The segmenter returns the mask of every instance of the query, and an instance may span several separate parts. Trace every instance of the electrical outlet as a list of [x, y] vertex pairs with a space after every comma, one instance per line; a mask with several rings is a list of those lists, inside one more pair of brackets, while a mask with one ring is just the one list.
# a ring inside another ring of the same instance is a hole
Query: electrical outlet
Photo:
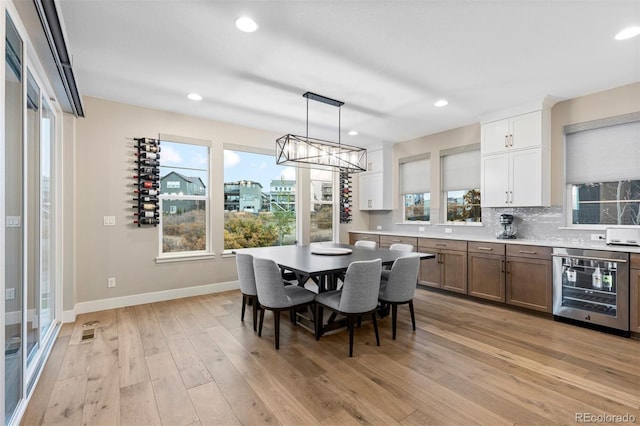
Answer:
[[382, 226], [379, 225], [377, 226], [376, 227], [377, 230], [382, 230]]
[[453, 232], [452, 228], [445, 228], [444, 231], [445, 233], [450, 234]]
[[6, 288], [5, 291], [5, 300], [11, 300], [15, 299], [15, 288]]
[[108, 288], [115, 288], [116, 286], [116, 279], [115, 277], [111, 277], [109, 278], [108, 279]]
[[418, 227], [418, 231], [420, 232], [424, 232], [425, 231], [425, 227]]
[[604, 234], [591, 234], [590, 239], [593, 241], [597, 241], [606, 239]]

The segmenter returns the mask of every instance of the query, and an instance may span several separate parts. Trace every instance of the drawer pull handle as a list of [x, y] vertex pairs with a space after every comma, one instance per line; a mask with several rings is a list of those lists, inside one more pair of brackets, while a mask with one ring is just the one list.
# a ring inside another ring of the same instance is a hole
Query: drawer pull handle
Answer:
[[505, 260], [501, 260], [501, 272], [504, 273], [505, 271]]
[[448, 245], [444, 243], [436, 243], [435, 246], [441, 246], [445, 247]]
[[487, 247], [478, 246], [477, 249], [480, 250], [489, 251], [493, 251], [493, 248]]
[[534, 255], [538, 253], [536, 251], [532, 251], [520, 250], [519, 253], [524, 254], [530, 254]]
[[392, 242], [401, 242], [401, 240], [395, 239], [393, 239]]

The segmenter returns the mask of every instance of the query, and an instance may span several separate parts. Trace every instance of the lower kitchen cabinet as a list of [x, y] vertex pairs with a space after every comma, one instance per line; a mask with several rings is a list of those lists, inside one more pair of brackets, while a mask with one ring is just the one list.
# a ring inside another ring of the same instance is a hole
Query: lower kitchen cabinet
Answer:
[[379, 245], [380, 239], [380, 235], [378, 234], [360, 233], [356, 233], [350, 232], [349, 235], [349, 243], [350, 245], [354, 245], [356, 241], [363, 240], [368, 241], [372, 241], [376, 242], [377, 245]]
[[470, 242], [468, 244], [468, 294], [477, 297], [505, 303], [505, 244]]
[[421, 260], [420, 277], [420, 284], [456, 292], [463, 293], [467, 293], [467, 242], [441, 239], [418, 238], [418, 252], [432, 253], [437, 256], [432, 259]]
[[513, 305], [550, 313], [552, 312], [552, 276], [551, 247], [512, 245], [507, 245], [506, 250], [506, 303]]
[[631, 263], [630, 276], [630, 332], [640, 333], [640, 254], [631, 254], [630, 263]]

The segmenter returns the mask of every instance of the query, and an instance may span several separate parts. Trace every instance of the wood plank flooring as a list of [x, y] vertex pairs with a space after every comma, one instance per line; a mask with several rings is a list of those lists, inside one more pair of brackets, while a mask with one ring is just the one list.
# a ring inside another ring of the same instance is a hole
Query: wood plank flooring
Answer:
[[[22, 425], [230, 425], [243, 424], [340, 425], [361, 424], [384, 425], [539, 425], [576, 423], [577, 412], [598, 416], [630, 415], [640, 424], [640, 342], [557, 322], [536, 315], [435, 292], [419, 289], [415, 299], [417, 331], [411, 330], [408, 308], [400, 306], [397, 341], [391, 340], [390, 317], [380, 320], [381, 346], [377, 348], [371, 324], [365, 322], [356, 332], [353, 358], [348, 357], [348, 334], [343, 330], [324, 336], [317, 343], [311, 333], [282, 318], [280, 351], [274, 349], [272, 314], [266, 313], [262, 339], [253, 332], [250, 313], [240, 322], [240, 292], [229, 292], [80, 315], [75, 323], [64, 325], [23, 419]], [[81, 341], [84, 322], [98, 321], [95, 340]]]

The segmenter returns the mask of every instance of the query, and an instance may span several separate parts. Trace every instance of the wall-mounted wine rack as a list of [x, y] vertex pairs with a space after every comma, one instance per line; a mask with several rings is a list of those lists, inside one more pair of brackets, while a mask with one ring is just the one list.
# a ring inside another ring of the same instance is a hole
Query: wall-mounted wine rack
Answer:
[[341, 170], [339, 174], [339, 180], [340, 196], [339, 194], [340, 223], [350, 223], [352, 219], [352, 207], [353, 203], [352, 198], [352, 179], [348, 172]]
[[136, 151], [135, 154], [135, 161], [134, 190], [135, 198], [133, 199], [136, 203], [133, 207], [135, 211], [133, 223], [140, 227], [143, 225], [150, 225], [157, 226], [160, 219], [159, 205], [160, 183], [160, 141], [156, 139], [146, 138], [134, 138]]

